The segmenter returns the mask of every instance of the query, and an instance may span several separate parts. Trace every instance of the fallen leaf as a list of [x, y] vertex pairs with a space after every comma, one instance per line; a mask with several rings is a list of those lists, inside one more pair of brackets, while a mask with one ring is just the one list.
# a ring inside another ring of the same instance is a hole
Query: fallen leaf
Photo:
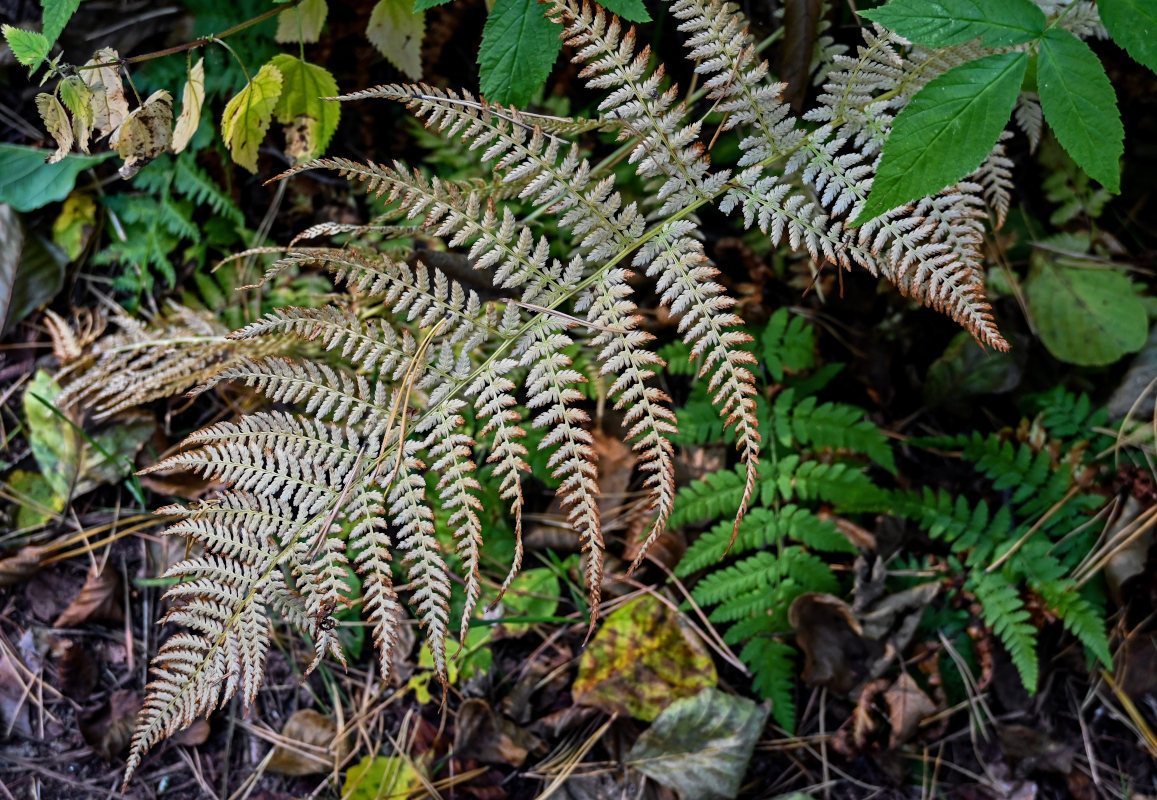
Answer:
[[100, 660], [88, 647], [84, 642], [69, 642], [59, 657], [58, 668], [60, 690], [65, 696], [82, 703], [88, 700], [99, 679], [101, 665]]
[[118, 67], [113, 66], [94, 67], [98, 64], [107, 64], [120, 61], [119, 53], [111, 48], [102, 48], [94, 53], [93, 58], [87, 62], [79, 72], [91, 91], [90, 100], [93, 112], [93, 126], [100, 139], [118, 130], [130, 113]]
[[[6, 484], [9, 495], [14, 498], [16, 509], [16, 528], [22, 529], [40, 526], [54, 518], [63, 510], [64, 500], [56, 494], [51, 485], [41, 473], [22, 470], [16, 470], [11, 473]], [[0, 585], [4, 585], [3, 573], [4, 567], [0, 565]]]
[[0, 560], [0, 588], [14, 585], [24, 582], [39, 570], [41, 562], [54, 552], [53, 548], [46, 546], [25, 546], [11, 556]]
[[182, 93], [182, 107], [172, 135], [172, 153], [180, 153], [185, 149], [199, 126], [202, 106], [205, 98], [205, 82], [204, 59], [200, 58], [190, 69]]
[[502, 765], [521, 766], [531, 751], [545, 751], [545, 746], [540, 739], [494, 711], [484, 699], [469, 699], [462, 704], [457, 713], [453, 748], [452, 752], [455, 758], [476, 760], [483, 763]]
[[166, 90], [158, 90], [148, 97], [143, 105], [131, 112], [110, 139], [110, 145], [125, 160], [118, 173], [124, 179], [130, 179], [143, 167], [161, 154], [168, 151], [172, 140], [172, 96]]
[[423, 788], [422, 780], [408, 760], [398, 756], [386, 756], [371, 757], [367, 756], [347, 770], [341, 793], [342, 800], [381, 800], [385, 798], [406, 797]]
[[71, 123], [65, 110], [54, 94], [41, 93], [36, 96], [36, 105], [48, 132], [57, 143], [57, 150], [46, 159], [46, 163], [53, 164], [59, 162], [69, 153], [74, 142], [74, 136]]
[[96, 229], [97, 204], [90, 194], [74, 190], [66, 199], [59, 215], [53, 223], [53, 241], [64, 250], [70, 261], [75, 261], [80, 256], [92, 233]]
[[206, 742], [211, 731], [211, 727], [205, 719], [197, 719], [188, 727], [183, 729], [169, 738], [171, 744], [184, 746], [198, 746]]
[[673, 701], [696, 694], [701, 688], [714, 686], [718, 680], [713, 661], [700, 640], [679, 618], [678, 614], [654, 596], [647, 594], [611, 613], [581, 656], [572, 691], [575, 704], [596, 706], [610, 712], [624, 713], [645, 721], [653, 720]]
[[767, 706], [708, 687], [691, 697], [685, 697], [671, 703], [640, 736], [627, 755], [627, 763], [657, 782], [677, 792], [683, 800], [712, 800], [716, 798], [736, 798], [755, 745], [765, 726], [769, 711]]
[[889, 748], [894, 749], [911, 739], [918, 730], [920, 722], [937, 711], [937, 706], [923, 691], [908, 673], [902, 673], [896, 681], [884, 694], [884, 700], [888, 706], [891, 729]]
[[86, 742], [102, 758], [107, 761], [115, 760], [127, 749], [136, 725], [136, 719], [140, 706], [140, 699], [136, 692], [129, 690], [117, 690], [112, 693], [107, 704], [96, 713], [80, 720], [80, 731]]
[[864, 638], [862, 630], [851, 609], [846, 603], [830, 595], [806, 592], [794, 600], [789, 611], [789, 621], [796, 633], [797, 642], [806, 657], [803, 678], [809, 685], [826, 687], [840, 694], [849, 694], [866, 676], [866, 662], [874, 659], [881, 646]]
[[91, 567], [78, 594], [57, 618], [52, 625], [57, 628], [72, 627], [92, 618], [123, 622], [124, 614], [120, 602], [122, 592], [119, 578], [116, 572], [106, 564], [103, 570], [98, 572]]
[[1051, 772], [1067, 775], [1073, 771], [1074, 752], [1072, 747], [1052, 739], [1048, 734], [1034, 727], [1015, 725], [1006, 725], [999, 729], [998, 734], [1002, 749], [1008, 761], [1015, 765], [1015, 771], [1018, 776], [1026, 776], [1035, 772]]
[[3, 648], [0, 652], [0, 722], [6, 732], [12, 732], [25, 736], [31, 736], [31, 730], [27, 700], [29, 693], [26, 687], [28, 676], [14, 661], [14, 657], [8, 648]]
[[340, 763], [348, 753], [350, 744], [347, 737], [337, 738], [337, 726], [331, 719], [312, 709], [302, 709], [293, 714], [282, 729], [281, 737], [300, 746], [276, 744], [267, 768], [270, 772], [292, 776], [298, 776], [329, 773], [333, 770], [335, 763]]

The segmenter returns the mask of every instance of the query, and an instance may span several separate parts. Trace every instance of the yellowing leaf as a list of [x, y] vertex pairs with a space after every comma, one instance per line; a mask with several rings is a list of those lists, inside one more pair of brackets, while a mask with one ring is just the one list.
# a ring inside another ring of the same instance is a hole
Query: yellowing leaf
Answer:
[[325, 148], [337, 127], [340, 117], [340, 102], [321, 98], [336, 96], [338, 92], [336, 81], [326, 69], [286, 54], [279, 54], [269, 61], [283, 76], [282, 90], [274, 111], [279, 122], [286, 124], [287, 154], [299, 162], [317, 157]]
[[367, 756], [347, 770], [345, 780], [342, 787], [342, 797], [348, 800], [378, 800], [386, 798], [394, 798], [407, 797], [423, 788], [422, 779], [409, 761], [399, 756]]
[[270, 63], [263, 66], [244, 89], [228, 102], [222, 117], [221, 128], [223, 138], [229, 148], [234, 161], [251, 172], [257, 173], [257, 150], [268, 129], [283, 86], [283, 79], [279, 70]]
[[645, 721], [652, 721], [670, 704], [679, 698], [694, 695], [701, 689], [716, 685], [718, 678], [712, 659], [697, 636], [679, 620], [678, 614], [652, 595], [645, 595], [610, 614], [580, 658], [578, 673], [571, 688], [575, 703], [623, 713]]
[[60, 161], [67, 155], [73, 145], [74, 139], [71, 123], [64, 108], [54, 95], [45, 93], [37, 94], [36, 101], [37, 108], [49, 134], [53, 137], [57, 144], [57, 150], [47, 158], [47, 163], [52, 164]]
[[326, 0], [305, 0], [297, 6], [283, 11], [278, 15], [278, 26], [274, 41], [281, 43], [298, 42], [309, 43], [317, 41], [327, 16], [328, 10]]
[[203, 57], [190, 70], [182, 94], [182, 109], [177, 121], [172, 140], [172, 149], [175, 154], [183, 151], [196, 131], [199, 123], [202, 106], [205, 96], [205, 77]]
[[70, 260], [77, 260], [96, 224], [97, 205], [91, 196], [82, 192], [72, 192], [65, 201], [60, 214], [53, 223], [53, 241], [64, 249]]
[[381, 0], [374, 6], [366, 32], [367, 38], [393, 65], [413, 80], [422, 79], [421, 54], [421, 45], [425, 29], [424, 12], [414, 13], [412, 0]]
[[60, 82], [59, 87], [61, 99], [72, 115], [72, 125], [78, 148], [85, 153], [89, 152], [88, 144], [94, 121], [94, 114], [91, 103], [92, 91], [80, 76], [73, 75], [65, 78]]
[[125, 96], [123, 85], [117, 66], [105, 66], [89, 69], [95, 65], [119, 61], [119, 54], [113, 48], [102, 48], [94, 53], [93, 57], [79, 73], [92, 92], [90, 97], [93, 113], [93, 126], [101, 138], [110, 134], [120, 127], [129, 114], [129, 106]]
[[125, 161], [118, 173], [125, 179], [129, 179], [154, 158], [168, 150], [172, 136], [172, 97], [166, 90], [158, 90], [151, 95], [142, 106], [132, 111], [110, 139], [110, 144]]

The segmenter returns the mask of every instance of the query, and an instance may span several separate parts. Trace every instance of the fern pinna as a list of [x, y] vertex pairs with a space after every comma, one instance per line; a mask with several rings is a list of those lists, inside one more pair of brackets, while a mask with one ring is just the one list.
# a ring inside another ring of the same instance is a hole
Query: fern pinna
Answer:
[[[891, 116], [927, 81], [974, 53], [967, 45], [930, 52], [912, 48], [882, 29], [870, 30], [859, 53], [830, 64], [818, 106], [800, 119], [780, 99], [783, 87], [769, 79], [735, 5], [714, 0], [678, 0], [671, 7], [727, 128], [741, 134], [742, 156], [734, 172], [710, 164], [700, 122], [615, 17], [577, 0], [556, 0], [547, 11], [574, 50], [588, 86], [608, 92], [595, 122], [529, 114], [423, 84], [382, 86], [345, 97], [401, 102], [438, 134], [468, 144], [487, 166], [486, 182], [454, 182], [430, 178], [405, 166], [323, 159], [295, 166], [282, 178], [316, 169], [336, 170], [388, 202], [386, 213], [367, 227], [327, 226], [309, 233], [349, 233], [345, 246], [292, 247], [272, 270], [298, 265], [329, 270], [357, 301], [324, 309], [285, 308], [230, 335], [241, 354], [214, 378], [249, 385], [289, 410], [260, 412], [197, 432], [182, 451], [149, 470], [190, 469], [230, 487], [208, 504], [164, 509], [183, 518], [169, 530], [199, 542], [203, 551], [172, 568], [174, 604], [166, 619], [189, 628], [161, 646], [125, 778], [152, 745], [241, 691], [250, 702], [260, 683], [270, 614], [282, 615], [312, 636], [317, 656], [342, 656], [329, 614], [341, 600], [342, 577], [351, 566], [362, 575], [364, 608], [386, 673], [407, 595], [444, 676], [451, 581], [435, 533], [433, 503], [453, 511], [448, 522], [464, 573], [466, 608], [457, 625], [464, 630], [479, 595], [477, 568], [482, 541], [476, 461], [490, 463], [520, 533], [526, 426], [540, 429], [571, 525], [584, 546], [593, 622], [600, 602], [603, 542], [596, 496], [597, 465], [579, 387], [585, 379], [566, 354], [575, 323], [591, 328], [599, 371], [611, 380], [610, 395], [624, 413], [655, 510], [648, 543], [669, 523], [674, 505], [674, 413], [653, 377], [664, 365], [638, 324], [631, 268], [652, 279], [666, 310], [675, 316], [711, 402], [734, 438], [741, 464], [734, 498], [732, 536], [758, 485], [761, 443], [748, 338], [702, 247], [696, 211], [711, 203], [819, 260], [883, 275], [904, 293], [947, 313], [986, 345], [1005, 349], [982, 293], [981, 231], [987, 201], [1001, 214], [1008, 204], [1000, 151], [971, 179], [852, 230], [845, 224], [862, 209]], [[412, 236], [415, 224], [486, 271], [500, 298], [484, 298], [420, 258], [403, 260], [381, 252], [375, 242]], [[594, 126], [615, 131], [631, 145], [629, 160], [654, 189], [640, 202], [622, 196], [610, 171], [587, 160], [573, 138]], [[296, 339], [324, 346], [324, 357], [274, 357]], [[813, 483], [850, 477], [833, 465], [808, 466]], [[544, 237], [543, 214], [553, 217], [556, 241]], [[786, 459], [766, 472], [783, 480]]]

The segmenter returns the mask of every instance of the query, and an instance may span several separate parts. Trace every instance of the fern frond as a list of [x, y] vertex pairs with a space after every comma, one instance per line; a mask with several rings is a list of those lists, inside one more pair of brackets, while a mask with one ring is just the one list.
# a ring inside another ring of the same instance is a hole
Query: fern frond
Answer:
[[1031, 693], [1035, 693], [1039, 677], [1039, 664], [1036, 652], [1037, 632], [1015, 586], [1000, 572], [987, 573], [979, 570], [973, 573], [967, 584], [980, 603], [984, 620], [1004, 645], [1026, 688]]
[[991, 152], [969, 178], [982, 186], [986, 203], [996, 218], [996, 229], [1003, 227], [1010, 207], [1013, 188], [1012, 174], [1013, 162], [1007, 157], [1005, 143], [1013, 135], [1008, 131], [1003, 131]]

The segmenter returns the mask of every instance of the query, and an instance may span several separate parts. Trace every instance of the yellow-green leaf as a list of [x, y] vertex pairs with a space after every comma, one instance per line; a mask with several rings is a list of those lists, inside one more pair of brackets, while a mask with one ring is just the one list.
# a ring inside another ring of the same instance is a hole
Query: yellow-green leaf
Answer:
[[282, 91], [273, 112], [279, 121], [286, 125], [286, 153], [297, 162], [314, 159], [324, 151], [338, 125], [341, 111], [339, 101], [323, 99], [335, 97], [338, 92], [337, 84], [331, 73], [322, 67], [285, 54], [278, 54], [270, 62], [282, 75]]
[[73, 130], [78, 148], [85, 153], [89, 152], [89, 138], [93, 128], [94, 120], [94, 114], [92, 106], [92, 91], [84, 81], [77, 74], [65, 78], [60, 82], [59, 87], [60, 96], [63, 103], [71, 113]]
[[406, 797], [423, 788], [421, 778], [408, 760], [398, 756], [383, 756], [373, 757], [367, 756], [347, 770], [341, 794], [347, 800], [379, 800]]
[[183, 151], [195, 133], [199, 124], [202, 106], [205, 98], [205, 82], [204, 61], [202, 57], [190, 70], [182, 94], [182, 108], [175, 127], [172, 140], [172, 149], [175, 154]]
[[600, 707], [608, 711], [617, 711], [645, 721], [654, 720], [673, 700], [694, 695], [703, 688], [716, 685], [718, 678], [712, 659], [699, 639], [679, 618], [678, 614], [652, 595], [645, 595], [610, 614], [580, 659], [578, 673], [572, 687], [575, 703]]
[[328, 13], [327, 0], [305, 0], [298, 5], [281, 12], [278, 16], [278, 26], [274, 41], [281, 43], [301, 42], [308, 43], [317, 42]]
[[145, 165], [169, 149], [172, 136], [172, 97], [166, 90], [158, 90], [151, 95], [142, 106], [132, 111], [110, 139], [110, 144], [125, 161], [118, 173], [126, 180], [132, 177]]
[[98, 50], [79, 72], [91, 91], [90, 100], [93, 112], [93, 126], [101, 138], [112, 133], [120, 127], [130, 112], [122, 81], [117, 67], [113, 66], [94, 67], [98, 64], [109, 64], [120, 60], [118, 52], [110, 47]]
[[412, 0], [381, 0], [374, 6], [366, 33], [368, 39], [393, 65], [413, 80], [422, 79], [421, 54], [421, 45], [425, 29], [424, 12], [414, 13]]
[[53, 242], [64, 249], [70, 260], [76, 260], [83, 250], [84, 246], [96, 225], [97, 206], [91, 195], [78, 191], [70, 194], [63, 204], [61, 212], [53, 224]]
[[270, 63], [263, 66], [244, 89], [228, 102], [222, 117], [221, 126], [222, 136], [235, 162], [253, 173], [257, 172], [257, 152], [272, 120], [273, 112], [282, 91], [283, 79], [279, 70]]
[[73, 145], [74, 139], [71, 123], [64, 108], [54, 95], [45, 93], [37, 94], [36, 103], [38, 110], [48, 132], [57, 143], [57, 150], [47, 158], [47, 163], [51, 164], [59, 162], [67, 155]]
[[14, 56], [18, 62], [34, 71], [46, 57], [51, 47], [51, 42], [42, 34], [38, 32], [27, 31], [5, 24], [0, 29]]

